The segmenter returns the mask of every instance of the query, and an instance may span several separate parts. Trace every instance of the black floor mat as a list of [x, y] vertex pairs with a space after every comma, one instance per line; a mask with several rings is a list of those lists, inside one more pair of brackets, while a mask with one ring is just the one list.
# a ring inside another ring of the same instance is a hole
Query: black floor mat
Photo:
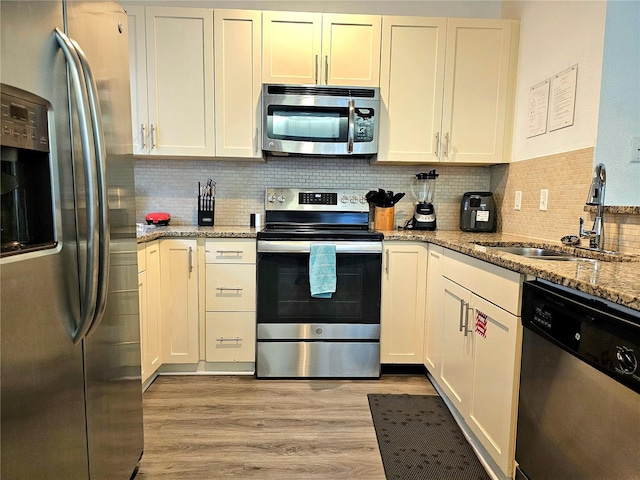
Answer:
[[490, 478], [479, 461], [447, 407], [439, 396], [376, 394], [369, 394], [368, 399], [387, 480], [447, 480], [486, 480]]

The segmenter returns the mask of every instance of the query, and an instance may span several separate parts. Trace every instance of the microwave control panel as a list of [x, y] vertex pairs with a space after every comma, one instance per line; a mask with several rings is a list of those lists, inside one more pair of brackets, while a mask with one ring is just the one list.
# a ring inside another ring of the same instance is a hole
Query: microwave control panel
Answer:
[[374, 141], [374, 117], [374, 108], [355, 108], [355, 116], [354, 120], [355, 126], [355, 142], [370, 142]]

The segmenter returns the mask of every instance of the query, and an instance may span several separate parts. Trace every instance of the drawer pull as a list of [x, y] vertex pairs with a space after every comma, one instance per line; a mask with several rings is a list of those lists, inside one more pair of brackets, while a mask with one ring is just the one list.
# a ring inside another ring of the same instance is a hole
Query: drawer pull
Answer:
[[238, 343], [242, 341], [243, 340], [242, 337], [229, 337], [231, 338], [225, 337], [220, 337], [216, 339], [219, 343], [220, 342], [234, 341]]
[[239, 287], [216, 287], [216, 290], [218, 290], [222, 292], [225, 291], [234, 291], [239, 292], [243, 290], [243, 288]]
[[241, 255], [243, 252], [243, 250], [217, 250], [217, 253], [220, 255], [230, 254]]

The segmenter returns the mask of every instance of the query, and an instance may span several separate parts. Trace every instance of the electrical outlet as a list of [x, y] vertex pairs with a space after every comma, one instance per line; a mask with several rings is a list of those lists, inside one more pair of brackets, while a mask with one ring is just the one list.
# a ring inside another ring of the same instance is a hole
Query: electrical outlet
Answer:
[[516, 191], [515, 194], [515, 200], [514, 209], [519, 211], [520, 209], [521, 211], [522, 195], [522, 191]]
[[632, 137], [631, 146], [631, 155], [630, 162], [635, 163], [640, 163], [640, 137]]
[[544, 189], [540, 190], [540, 199], [539, 210], [543, 211], [547, 211], [548, 207], [548, 189]]

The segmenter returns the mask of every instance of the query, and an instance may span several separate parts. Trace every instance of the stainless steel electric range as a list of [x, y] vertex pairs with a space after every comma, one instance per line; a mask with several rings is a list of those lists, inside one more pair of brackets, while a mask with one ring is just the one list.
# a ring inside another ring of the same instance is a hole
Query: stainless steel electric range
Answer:
[[[380, 310], [382, 254], [382, 234], [368, 229], [369, 206], [363, 190], [268, 188], [265, 194], [265, 226], [257, 235], [257, 348], [256, 377], [261, 378], [317, 378], [321, 377], [376, 378], [380, 376]], [[312, 245], [335, 245], [335, 291], [330, 298], [311, 297], [309, 264]]]

